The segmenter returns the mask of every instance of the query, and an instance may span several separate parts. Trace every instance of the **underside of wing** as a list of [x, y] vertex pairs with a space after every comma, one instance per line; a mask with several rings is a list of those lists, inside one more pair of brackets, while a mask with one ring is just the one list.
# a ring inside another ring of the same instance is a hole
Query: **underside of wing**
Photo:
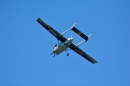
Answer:
[[95, 63], [97, 63], [97, 61], [87, 54], [79, 48], [73, 44], [72, 44], [68, 47], [70, 48], [77, 53], [89, 61], [94, 64]]
[[37, 22], [40, 24], [47, 30], [54, 36], [59, 40], [62, 42], [65, 42], [66, 40], [66, 38], [64, 37], [50, 26], [43, 21], [39, 18], [38, 17]]

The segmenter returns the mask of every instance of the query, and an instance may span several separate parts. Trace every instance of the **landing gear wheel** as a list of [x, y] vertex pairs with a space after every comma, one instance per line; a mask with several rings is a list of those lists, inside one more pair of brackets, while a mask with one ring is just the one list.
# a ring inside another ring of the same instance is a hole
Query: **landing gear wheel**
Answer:
[[52, 55], [54, 53], [49, 54]]

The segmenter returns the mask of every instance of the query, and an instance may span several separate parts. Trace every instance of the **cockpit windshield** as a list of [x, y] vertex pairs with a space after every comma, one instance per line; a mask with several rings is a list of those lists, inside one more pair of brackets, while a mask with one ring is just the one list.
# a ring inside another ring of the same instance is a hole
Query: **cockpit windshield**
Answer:
[[57, 44], [54, 46], [57, 47]]

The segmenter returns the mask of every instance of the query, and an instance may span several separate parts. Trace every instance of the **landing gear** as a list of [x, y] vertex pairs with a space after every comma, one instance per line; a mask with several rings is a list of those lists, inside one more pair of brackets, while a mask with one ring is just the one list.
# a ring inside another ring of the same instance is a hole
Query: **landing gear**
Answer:
[[67, 57], [69, 55], [68, 50], [66, 50], [67, 52]]
[[[56, 54], [53, 52], [50, 55], [53, 55], [54, 58]], [[53, 54], [54, 54], [54, 55]]]
[[55, 55], [52, 56], [55, 57]]
[[52, 55], [54, 53], [49, 54]]

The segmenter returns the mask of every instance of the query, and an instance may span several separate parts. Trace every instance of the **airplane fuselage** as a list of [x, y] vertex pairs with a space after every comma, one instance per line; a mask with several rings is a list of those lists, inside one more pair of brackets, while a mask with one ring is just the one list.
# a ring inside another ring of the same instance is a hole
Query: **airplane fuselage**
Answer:
[[[82, 50], [79, 48], [77, 47], [88, 40], [92, 34], [91, 34], [88, 36], [87, 36], [75, 27], [75, 25], [78, 23], [76, 22], [68, 29], [62, 33], [61, 34], [54, 29], [46, 23], [39, 18], [38, 17], [37, 22], [40, 24], [48, 31], [55, 37], [56, 37], [58, 41], [58, 45], [56, 44], [54, 48], [53, 47], [53, 52], [49, 55], [53, 55], [53, 57], [56, 55], [58, 55], [64, 51], [67, 51], [67, 57], [69, 55], [67, 47], [68, 48], [69, 48], [74, 51], [78, 54], [80, 55], [89, 61], [93, 63], [97, 63], [97, 61], [87, 54]], [[73, 40], [72, 35], [70, 38], [66, 39], [63, 35], [69, 31], [73, 30], [71, 31], [73, 31], [84, 39], [83, 41], [76, 45], [72, 43]], [[61, 42], [60, 44], [59, 42], [60, 40]]]
[[73, 38], [68, 38], [65, 42], [58, 45], [54, 47], [53, 52], [54, 54], [58, 55], [64, 51], [67, 50], [68, 47], [72, 44]]

